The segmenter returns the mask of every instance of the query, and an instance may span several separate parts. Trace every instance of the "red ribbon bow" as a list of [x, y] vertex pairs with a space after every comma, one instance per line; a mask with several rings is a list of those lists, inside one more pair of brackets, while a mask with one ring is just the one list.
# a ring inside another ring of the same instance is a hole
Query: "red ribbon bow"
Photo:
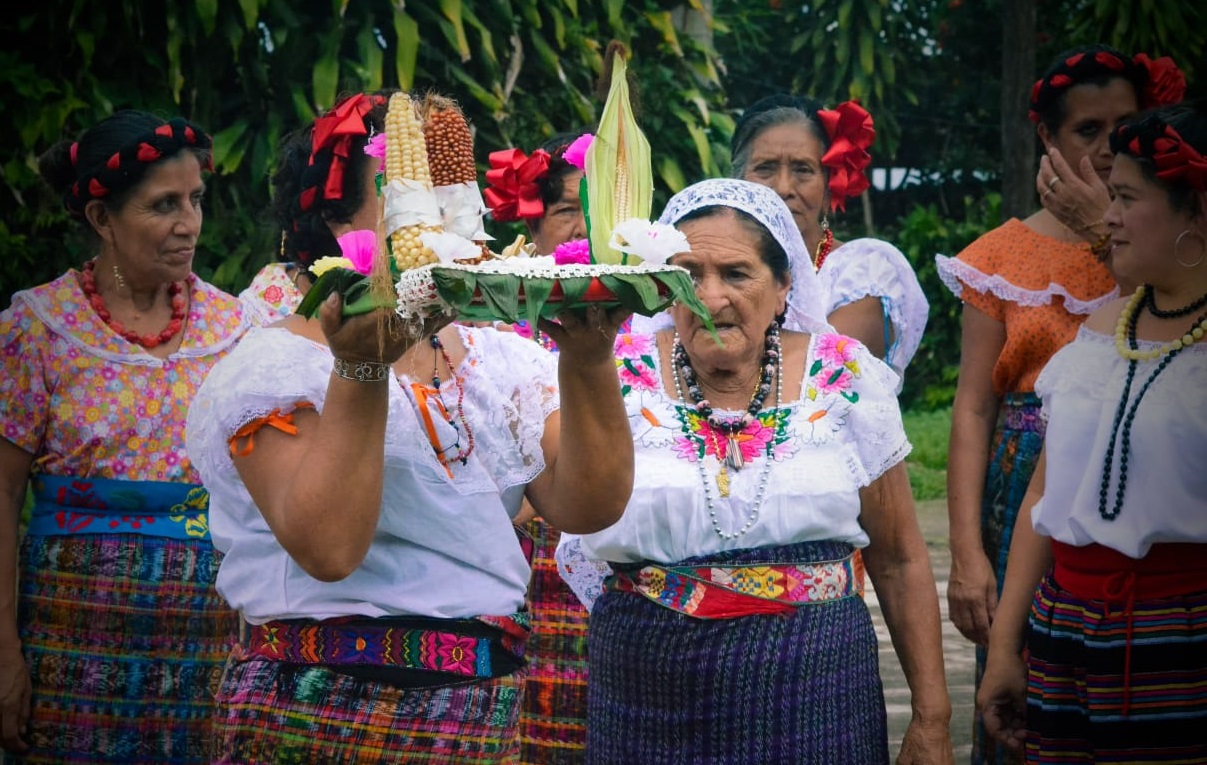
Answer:
[[830, 147], [822, 157], [822, 163], [829, 171], [829, 186], [832, 210], [845, 210], [845, 199], [857, 196], [871, 186], [863, 170], [872, 162], [868, 150], [875, 137], [872, 116], [855, 101], [848, 101], [838, 105], [834, 110], [818, 110], [818, 117], [830, 140]]
[[1170, 57], [1166, 56], [1154, 60], [1144, 53], [1139, 53], [1134, 58], [1134, 62], [1146, 68], [1148, 76], [1141, 98], [1141, 108], [1145, 109], [1178, 103], [1182, 100], [1186, 89], [1185, 76]]
[[1181, 138], [1180, 134], [1171, 126], [1165, 125], [1164, 135], [1154, 140], [1152, 159], [1156, 167], [1156, 174], [1158, 178], [1167, 183], [1180, 181], [1200, 192], [1207, 191], [1207, 159], [1192, 146]]
[[518, 148], [493, 152], [489, 156], [490, 170], [486, 172], [487, 187], [484, 191], [485, 201], [490, 208], [494, 219], [501, 222], [537, 218], [544, 214], [544, 206], [540, 196], [539, 183], [547, 174], [551, 157], [543, 149], [537, 149], [531, 156], [527, 156]]
[[331, 148], [333, 153], [331, 165], [324, 187], [324, 198], [329, 199], [340, 199], [343, 195], [343, 176], [352, 140], [356, 136], [365, 135], [369, 132], [365, 125], [364, 118], [374, 107], [384, 101], [383, 97], [358, 94], [344, 100], [327, 113], [315, 120], [312, 138], [311, 163], [315, 154], [324, 149]]

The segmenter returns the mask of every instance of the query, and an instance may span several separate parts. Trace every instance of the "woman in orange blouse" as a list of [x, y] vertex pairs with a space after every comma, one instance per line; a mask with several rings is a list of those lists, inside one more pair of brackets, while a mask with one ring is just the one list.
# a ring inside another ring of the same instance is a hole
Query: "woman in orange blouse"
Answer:
[[[1106, 201], [1085, 198], [1074, 215], [1056, 216], [1046, 207], [1023, 220], [1011, 219], [978, 239], [955, 258], [937, 258], [943, 280], [964, 302], [960, 370], [953, 410], [948, 462], [948, 504], [952, 561], [948, 589], [949, 616], [963, 635], [977, 644], [977, 685], [983, 670], [989, 629], [997, 602], [1016, 515], [1044, 438], [1034, 383], [1041, 369], [1059, 348], [1072, 340], [1078, 327], [1092, 311], [1119, 293], [1103, 257], [1107, 239], [1099, 237]], [[1170, 73], [1181, 77], [1169, 59], [1153, 61], [1143, 54], [1130, 58], [1105, 45], [1075, 48], [1061, 54], [1033, 88], [1030, 111], [1047, 158], [1041, 165], [1037, 186], [1045, 204], [1062, 184], [1085, 183], [1065, 171], [1074, 168], [1105, 181], [1114, 162], [1107, 137], [1118, 122], [1142, 108], [1180, 99], [1183, 87], [1170, 87]], [[972, 763], [1016, 762], [1018, 757], [992, 741], [978, 720], [975, 725]], [[1080, 226], [1072, 220], [1093, 221]]]

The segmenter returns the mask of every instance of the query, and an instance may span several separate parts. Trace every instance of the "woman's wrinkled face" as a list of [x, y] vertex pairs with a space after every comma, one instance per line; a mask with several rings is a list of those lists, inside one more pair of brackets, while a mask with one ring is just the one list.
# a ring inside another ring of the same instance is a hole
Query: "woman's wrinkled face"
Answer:
[[539, 255], [552, 255], [557, 246], [569, 241], [586, 238], [587, 234], [586, 223], [579, 194], [579, 183], [583, 175], [582, 171], [575, 170], [562, 177], [562, 193], [556, 201], [546, 207], [544, 215], [530, 226], [531, 237]]
[[1109, 145], [1109, 137], [1119, 122], [1137, 112], [1138, 106], [1135, 91], [1129, 81], [1121, 78], [1111, 79], [1106, 85], [1083, 84], [1070, 87], [1065, 95], [1065, 120], [1053, 135], [1041, 123], [1039, 132], [1046, 149], [1056, 147], [1073, 169], [1078, 168], [1082, 158], [1088, 156], [1097, 174], [1105, 183], [1110, 175], [1114, 158]]
[[806, 125], [799, 123], [788, 123], [769, 127], [753, 139], [748, 162], [744, 171], [743, 179], [770, 187], [783, 199], [791, 212], [798, 228], [810, 244], [815, 244], [820, 234], [820, 218], [828, 203], [826, 176], [821, 161], [824, 151], [823, 144]]
[[[1206, 244], [1200, 236], [1186, 235], [1180, 246], [1177, 239], [1185, 230], [1195, 230], [1195, 221], [1191, 213], [1171, 209], [1168, 193], [1163, 187], [1144, 176], [1140, 166], [1132, 157], [1124, 154], [1116, 157], [1108, 183], [1113, 198], [1103, 218], [1111, 233], [1111, 267], [1114, 272], [1133, 283], [1151, 283], [1164, 286], [1174, 284], [1188, 275], [1191, 270], [1178, 266], [1175, 257], [1191, 263], [1204, 254]], [[1204, 234], [1200, 226], [1197, 233]]]
[[723, 345], [719, 347], [696, 315], [686, 308], [678, 305], [671, 309], [677, 332], [694, 363], [700, 362], [725, 367], [728, 361], [762, 357], [766, 330], [786, 308], [789, 284], [778, 280], [759, 252], [759, 239], [730, 209], [722, 213], [689, 221], [677, 226], [687, 237], [691, 250], [674, 256], [670, 262], [684, 268], [691, 274], [698, 296], [711, 313], [712, 319]]
[[186, 151], [152, 165], [119, 210], [110, 210], [102, 217], [98, 232], [115, 259], [125, 278], [139, 284], [157, 284], [185, 279], [190, 273], [203, 220], [202, 201], [205, 191], [199, 160], [193, 153]]

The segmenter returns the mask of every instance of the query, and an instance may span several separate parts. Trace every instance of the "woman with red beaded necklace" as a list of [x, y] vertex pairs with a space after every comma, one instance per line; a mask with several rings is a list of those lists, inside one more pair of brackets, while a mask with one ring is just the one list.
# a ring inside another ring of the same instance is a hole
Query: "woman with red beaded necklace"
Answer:
[[1207, 145], [1207, 104], [1156, 109], [1126, 120], [1109, 136], [1115, 159], [1109, 178], [1112, 201], [1102, 220], [1109, 231], [1112, 265], [1122, 279], [1141, 285], [1133, 294], [1098, 308], [1044, 368], [1035, 384], [1048, 422], [1043, 449], [1015, 525], [1003, 590], [991, 629], [988, 658], [977, 701], [989, 732], [1033, 762], [1207, 762], [1207, 514], [1203, 498], [1207, 497], [1207, 414], [1202, 387], [1207, 371]]
[[[208, 496], [184, 451], [184, 421], [192, 395], [215, 362], [229, 351], [247, 328], [237, 300], [196, 278], [191, 268], [202, 223], [203, 171], [210, 169], [210, 137], [182, 118], [166, 121], [145, 112], [121, 111], [86, 131], [77, 142], [61, 142], [40, 158], [40, 171], [98, 245], [96, 257], [52, 282], [17, 294], [0, 319], [0, 435], [0, 510], [3, 514], [0, 617], [0, 745], [21, 762], [208, 763], [212, 689], [235, 634], [235, 615], [213, 588], [219, 559], [208, 534]], [[18, 518], [29, 484], [36, 502], [16, 561]]]

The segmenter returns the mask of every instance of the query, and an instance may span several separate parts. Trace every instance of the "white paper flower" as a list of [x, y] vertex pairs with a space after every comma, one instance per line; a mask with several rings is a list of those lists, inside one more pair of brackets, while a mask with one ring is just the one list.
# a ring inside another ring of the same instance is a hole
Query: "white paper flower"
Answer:
[[630, 218], [615, 226], [608, 246], [623, 253], [637, 256], [647, 263], [665, 264], [669, 258], [676, 254], [690, 251], [690, 246], [684, 234], [670, 225], [638, 218]]
[[456, 260], [472, 259], [481, 256], [481, 249], [479, 245], [456, 234], [448, 232], [429, 232], [420, 233], [420, 241], [435, 254], [441, 263], [450, 263]]

